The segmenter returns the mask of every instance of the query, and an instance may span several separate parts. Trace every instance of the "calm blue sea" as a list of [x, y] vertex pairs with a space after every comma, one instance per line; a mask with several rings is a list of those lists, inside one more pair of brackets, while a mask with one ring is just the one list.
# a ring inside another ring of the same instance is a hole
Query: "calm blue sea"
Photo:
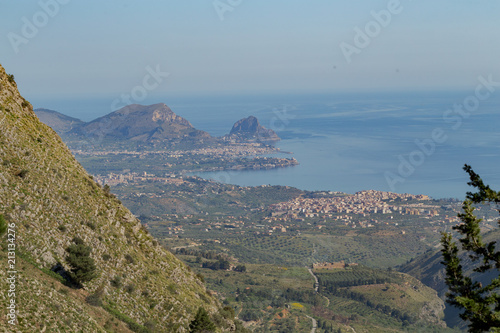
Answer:
[[[294, 154], [282, 157], [294, 157], [300, 162], [300, 166], [274, 170], [202, 173], [201, 176], [239, 185], [277, 184], [294, 186], [306, 190], [328, 190], [352, 193], [361, 190], [372, 189], [402, 193], [427, 194], [435, 198], [463, 198], [469, 188], [466, 184], [468, 179], [462, 168], [465, 163], [471, 164], [476, 172], [494, 188], [500, 189], [500, 133], [499, 129], [500, 93], [493, 94], [487, 99], [469, 107], [470, 111], [458, 111], [454, 107], [473, 95], [475, 91], [454, 91], [456, 92], [352, 94], [283, 95], [180, 98], [162, 98], [144, 104], [163, 102], [170, 106], [175, 113], [186, 118], [196, 127], [216, 136], [227, 134], [235, 121], [250, 115], [256, 116], [264, 126], [275, 130], [283, 140], [275, 145]], [[109, 113], [108, 104], [97, 101], [54, 104], [57, 111], [87, 120]], [[85, 103], [94, 105], [91, 114], [85, 109]], [[36, 107], [51, 107], [46, 105], [36, 105]]]

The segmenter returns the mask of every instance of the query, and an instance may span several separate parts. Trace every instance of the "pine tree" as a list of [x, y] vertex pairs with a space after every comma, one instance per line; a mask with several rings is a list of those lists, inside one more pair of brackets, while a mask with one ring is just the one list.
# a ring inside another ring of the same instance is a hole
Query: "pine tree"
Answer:
[[0, 215], [0, 236], [1, 236], [6, 232], [8, 228], [6, 227], [8, 226], [3, 215]]
[[204, 333], [215, 332], [216, 327], [214, 323], [210, 320], [209, 316], [205, 309], [202, 307], [200, 307], [195, 317], [191, 322], [189, 326], [190, 331], [188, 332], [193, 333]]
[[81, 239], [76, 236], [73, 240], [74, 244], [70, 245], [66, 250], [68, 253], [66, 260], [71, 268], [69, 274], [71, 278], [77, 285], [81, 285], [81, 283], [89, 281], [96, 277], [96, 267], [93, 258], [90, 257], [91, 249], [90, 247], [85, 245]]
[[458, 232], [461, 250], [465, 251], [474, 264], [473, 272], [477, 275], [491, 274], [495, 276], [488, 285], [483, 285], [475, 278], [465, 275], [462, 265], [462, 261], [457, 244], [450, 233], [443, 233], [441, 240], [443, 247], [442, 252], [444, 260], [442, 262], [446, 268], [446, 283], [450, 289], [447, 295], [447, 302], [463, 310], [459, 317], [468, 322], [470, 332], [485, 332], [489, 331], [500, 332], [500, 251], [496, 251], [496, 241], [485, 243], [481, 235], [480, 226], [481, 219], [475, 217], [473, 204], [484, 203], [492, 203], [498, 205], [500, 201], [500, 193], [493, 190], [483, 183], [482, 179], [475, 173], [469, 165], [465, 165], [464, 170], [469, 174], [470, 180], [467, 184], [474, 187], [479, 191], [477, 193], [467, 192], [466, 199], [463, 204], [463, 213], [458, 215], [462, 223], [452, 228]]

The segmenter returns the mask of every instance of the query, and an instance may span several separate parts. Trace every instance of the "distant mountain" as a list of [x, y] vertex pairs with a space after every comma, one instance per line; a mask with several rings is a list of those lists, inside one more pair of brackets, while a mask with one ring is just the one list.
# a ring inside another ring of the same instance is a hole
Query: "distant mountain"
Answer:
[[[93, 143], [128, 143], [133, 142], [141, 144], [152, 144], [170, 142], [180, 142], [200, 144], [219, 140], [211, 136], [207, 132], [194, 128], [188, 120], [175, 114], [167, 105], [160, 103], [146, 106], [137, 104], [132, 104], [89, 122], [85, 122], [53, 110], [41, 108], [34, 110], [41, 121], [53, 129], [64, 138], [65, 142], [71, 147], [81, 147], [81, 141]], [[221, 138], [225, 141], [271, 143], [281, 140], [274, 131], [261, 125], [256, 117], [250, 116], [236, 122], [228, 135]]]
[[[445, 268], [441, 261], [443, 260], [442, 255], [440, 250], [430, 250], [425, 253], [415, 258], [408, 263], [400, 267], [400, 271], [414, 276], [430, 287], [436, 290], [440, 296], [443, 296], [447, 290], [447, 286], [444, 281], [445, 275]], [[473, 263], [468, 256], [462, 253], [461, 257], [464, 270], [468, 275], [476, 276], [472, 270], [473, 268]], [[496, 229], [489, 232], [484, 235], [483, 241], [487, 243], [493, 241], [498, 241], [500, 238], [500, 230]], [[480, 281], [484, 283], [488, 281]]]
[[234, 124], [229, 134], [225, 136], [226, 139], [240, 141], [249, 141], [268, 142], [279, 141], [280, 139], [276, 133], [272, 130], [266, 128], [260, 124], [257, 118], [253, 116], [249, 116], [238, 121]]
[[85, 124], [71, 131], [72, 134], [76, 134], [87, 137], [95, 136], [106, 139], [122, 141], [129, 140], [140, 142], [158, 142], [166, 140], [191, 140], [198, 141], [212, 138], [208, 133], [194, 128], [187, 120], [177, 115], [164, 103], [146, 106], [135, 104], [128, 106]]
[[[196, 275], [176, 257], [158, 244], [136, 217], [106, 188], [100, 187], [77, 161], [57, 134], [37, 118], [30, 104], [19, 93], [13, 76], [7, 74], [0, 65], [0, 224], [9, 223], [8, 236], [1, 229], [0, 254], [0, 284], [2, 308], [0, 319], [0, 332], [187, 332], [199, 309], [204, 308], [217, 326], [216, 332], [226, 332], [235, 327], [234, 317], [223, 313], [220, 303], [205, 288], [202, 277]], [[138, 121], [137, 113], [149, 113], [158, 127], [168, 124], [186, 134], [194, 132], [188, 123], [176, 117], [164, 105], [152, 107], [131, 107], [128, 122]], [[77, 287], [69, 281], [67, 272], [73, 271], [77, 261], [81, 271], [82, 264], [89, 269], [89, 256], [95, 263], [94, 278]], [[149, 123], [145, 121], [137, 126], [145, 130]], [[126, 124], [125, 119], [114, 119], [117, 124]], [[71, 245], [74, 259], [68, 259]], [[127, 134], [133, 137], [141, 135], [137, 132]], [[7, 312], [7, 304], [13, 308]]]
[[86, 123], [79, 119], [68, 116], [53, 110], [39, 108], [34, 110], [35, 113], [41, 121], [56, 131], [59, 135], [63, 134], [80, 127]]

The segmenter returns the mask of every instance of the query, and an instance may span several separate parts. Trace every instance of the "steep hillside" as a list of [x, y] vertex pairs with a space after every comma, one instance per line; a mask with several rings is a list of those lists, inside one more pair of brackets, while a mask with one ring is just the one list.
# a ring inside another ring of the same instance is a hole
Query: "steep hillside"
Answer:
[[[28, 102], [20, 96], [13, 78], [0, 65], [0, 213], [12, 227], [8, 232], [11, 240], [15, 230], [15, 265], [9, 269], [15, 269], [15, 297], [8, 296], [7, 272], [8, 258], [6, 236], [1, 238], [0, 300], [1, 304], [0, 331], [5, 332], [130, 332], [186, 332], [199, 307], [205, 308], [218, 326], [228, 330], [235, 324], [221, 315], [219, 304], [207, 291], [200, 279], [191, 270], [158, 244], [133, 215], [106, 189], [99, 187], [75, 159], [53, 130], [39, 121]], [[68, 288], [60, 276], [51, 270], [59, 264], [58, 272], [71, 270], [66, 261], [66, 250], [73, 242], [74, 237], [79, 237], [90, 249], [97, 268], [97, 277], [83, 284], [83, 288]], [[8, 323], [4, 306], [16, 300], [17, 318], [15, 327]]]
[[[405, 264], [400, 267], [400, 271], [414, 276], [430, 287], [436, 290], [441, 297], [443, 297], [447, 289], [447, 287], [444, 281], [445, 277], [445, 269], [441, 262], [443, 259], [440, 250], [431, 250]], [[498, 241], [500, 238], [500, 228], [487, 233], [484, 237], [485, 242]], [[472, 271], [473, 267], [472, 262], [466, 255], [462, 255], [464, 270], [466, 274], [474, 276]]]
[[[431, 250], [416, 258], [399, 268], [400, 271], [411, 275], [422, 281], [426, 285], [434, 289], [442, 299], [445, 299], [445, 295], [448, 289], [445, 280], [446, 275], [444, 266], [440, 263], [443, 259], [440, 250]], [[461, 257], [465, 273], [483, 283], [489, 283], [493, 277], [498, 276], [498, 272], [491, 271], [489, 274], [482, 275], [478, 279], [478, 274], [473, 272], [473, 262], [468, 258], [466, 254], [462, 254]], [[465, 325], [458, 316], [460, 311], [446, 303], [445, 316], [445, 320], [449, 326], [459, 326], [465, 329]], [[485, 242], [497, 241], [500, 240], [500, 228], [489, 232], [484, 237]]]

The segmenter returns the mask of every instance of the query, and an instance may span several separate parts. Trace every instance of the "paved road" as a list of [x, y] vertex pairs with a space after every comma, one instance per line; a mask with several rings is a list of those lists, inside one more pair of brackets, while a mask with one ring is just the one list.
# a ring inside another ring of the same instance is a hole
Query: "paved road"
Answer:
[[[319, 285], [319, 281], [317, 277], [309, 267], [308, 269], [309, 273], [312, 275], [315, 280], [315, 284], [314, 289], [317, 293], [318, 291]], [[326, 296], [322, 295], [320, 296], [324, 297], [327, 302], [326, 308], [327, 307], [328, 307], [330, 303], [330, 301]]]
[[330, 302], [329, 298], [325, 297], [327, 296], [322, 295], [326, 300], [327, 302], [326, 306], [328, 309], [329, 304], [330, 306]]
[[312, 320], [312, 326], [311, 333], [315, 333], [317, 328], [317, 321], [313, 318], [307, 315], [305, 316], [309, 318]]
[[[313, 272], [311, 268], [308, 268], [309, 273], [312, 275], [315, 280], [315, 284], [314, 289], [317, 293], [318, 291], [319, 285], [319, 281], [317, 277]], [[313, 327], [311, 331], [311, 333], [315, 333], [317, 328], [317, 323], [315, 319], [307, 315], [306, 316], [311, 319], [313, 323]], [[330, 303], [330, 299], [323, 295], [320, 296], [322, 296], [326, 299], [327, 303], [326, 307], [328, 307]], [[348, 327], [355, 333], [357, 333], [353, 327], [349, 326], [346, 327]]]
[[318, 279], [315, 274], [314, 274], [310, 268], [308, 268], [309, 273], [312, 275], [315, 280], [315, 284], [314, 289], [317, 293], [318, 291], [319, 283]]

